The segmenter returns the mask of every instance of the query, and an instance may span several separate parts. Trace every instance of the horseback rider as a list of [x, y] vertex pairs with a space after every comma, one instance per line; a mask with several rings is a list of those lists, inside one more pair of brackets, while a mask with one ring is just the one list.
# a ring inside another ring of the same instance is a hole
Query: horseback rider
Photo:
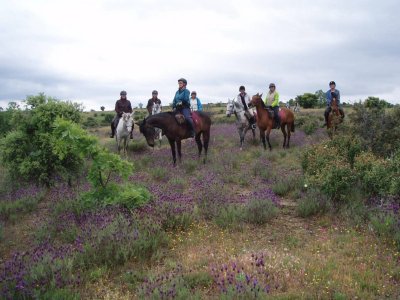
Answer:
[[194, 137], [195, 136], [193, 119], [192, 119], [191, 115], [190, 106], [190, 98], [189, 100], [190, 91], [186, 88], [187, 84], [187, 80], [183, 78], [178, 79], [178, 84], [179, 88], [175, 95], [173, 102], [173, 107], [174, 111], [178, 111], [182, 113], [187, 121], [189, 125], [189, 133], [190, 137]]
[[[111, 133], [110, 138], [114, 138], [116, 127], [117, 129], [118, 123], [119, 121], [122, 116], [123, 113], [132, 113], [132, 110], [131, 103], [127, 98], [127, 92], [125, 91], [121, 91], [120, 94], [120, 99], [116, 101], [115, 108], [116, 115], [115, 116], [111, 123]], [[133, 139], [133, 129], [130, 134], [130, 139]]]
[[270, 108], [274, 111], [274, 116], [276, 127], [280, 127], [279, 108], [279, 93], [276, 91], [276, 87], [274, 83], [270, 83], [269, 86], [269, 90], [266, 94], [264, 101], [265, 105]]
[[154, 114], [153, 113], [153, 107], [155, 104], [160, 105], [161, 105], [161, 101], [158, 97], [158, 93], [155, 89], [152, 93], [152, 98], [149, 99], [146, 107], [149, 114], [150, 115]]
[[202, 111], [202, 106], [201, 102], [199, 98], [197, 98], [197, 94], [196, 91], [192, 91], [190, 101], [190, 107], [192, 112], [195, 111]]
[[342, 107], [340, 105], [340, 91], [336, 89], [336, 83], [333, 81], [332, 80], [329, 84], [330, 89], [326, 92], [326, 96], [327, 106], [325, 112], [324, 111], [325, 122], [324, 126], [327, 126], [329, 114], [330, 113], [332, 109], [331, 106], [331, 101], [334, 99], [332, 98], [336, 98], [339, 109], [339, 111], [341, 115], [342, 121], [344, 117], [344, 112]]
[[256, 127], [256, 122], [253, 111], [251, 109], [250, 110], [248, 105], [250, 101], [250, 99], [249, 95], [245, 92], [245, 88], [244, 86], [240, 86], [239, 91], [240, 92], [237, 97], [236, 100], [237, 103], [241, 106], [245, 113], [244, 113], [252, 129], [255, 129]]

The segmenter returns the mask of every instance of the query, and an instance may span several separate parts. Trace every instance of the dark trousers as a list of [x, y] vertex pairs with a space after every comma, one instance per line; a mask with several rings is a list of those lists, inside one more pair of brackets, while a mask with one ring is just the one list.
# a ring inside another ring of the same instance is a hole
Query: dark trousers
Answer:
[[189, 130], [194, 131], [194, 125], [193, 120], [191, 116], [191, 113], [190, 108], [182, 108], [181, 111], [187, 121], [189, 125]]
[[118, 125], [119, 121], [121, 117], [117, 114], [116, 114], [111, 123], [111, 133], [114, 137], [116, 129]]

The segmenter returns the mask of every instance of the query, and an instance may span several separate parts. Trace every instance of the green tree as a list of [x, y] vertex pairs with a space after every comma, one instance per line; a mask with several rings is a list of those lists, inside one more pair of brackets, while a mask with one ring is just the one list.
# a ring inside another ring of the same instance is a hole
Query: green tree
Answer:
[[138, 105], [141, 110], [143, 107], [143, 103], [139, 103]]
[[369, 96], [364, 102], [365, 107], [370, 108], [375, 108], [380, 109], [393, 107], [393, 105], [382, 99], [380, 99], [377, 97], [375, 97]]
[[313, 108], [317, 106], [318, 104], [318, 99], [316, 94], [309, 93], [305, 93], [305, 94], [297, 96], [296, 99], [301, 107], [306, 108]]
[[100, 107], [101, 111], [104, 111], [106, 109], [104, 108], [106, 107], [102, 106]]
[[322, 108], [326, 106], [326, 93], [321, 90], [319, 90], [315, 92], [316, 97], [317, 95], [318, 103], [318, 107]]

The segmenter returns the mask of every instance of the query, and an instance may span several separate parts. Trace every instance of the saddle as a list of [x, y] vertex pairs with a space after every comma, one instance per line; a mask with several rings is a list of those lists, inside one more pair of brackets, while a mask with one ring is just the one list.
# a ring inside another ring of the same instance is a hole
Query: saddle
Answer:
[[183, 125], [184, 124], [186, 120], [183, 114], [178, 112], [178, 113], [175, 114], [175, 118], [176, 120], [179, 125]]
[[274, 110], [270, 107], [265, 107], [265, 111], [266, 109], [268, 113], [270, 118], [274, 118]]
[[[186, 119], [184, 115], [180, 112], [176, 112], [174, 116], [175, 118], [175, 119], [179, 125], [184, 125], [186, 123]], [[194, 129], [196, 130], [197, 125], [198, 127], [199, 119], [199, 114], [198, 116], [197, 112], [191, 112], [191, 116], [193, 121]]]

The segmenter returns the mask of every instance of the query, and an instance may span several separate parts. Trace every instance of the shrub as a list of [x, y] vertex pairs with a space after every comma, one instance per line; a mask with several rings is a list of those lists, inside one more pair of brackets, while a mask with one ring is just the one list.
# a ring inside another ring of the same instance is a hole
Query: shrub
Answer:
[[309, 119], [303, 124], [302, 128], [304, 132], [306, 135], [310, 135], [314, 133], [317, 130], [318, 126], [318, 121], [314, 119], [313, 120]]
[[330, 203], [328, 198], [323, 194], [317, 190], [313, 189], [309, 189], [311, 190], [307, 190], [300, 200], [297, 207], [297, 214], [301, 217], [305, 218], [321, 213], [327, 212], [330, 208]]
[[388, 239], [392, 239], [397, 248], [400, 250], [400, 228], [399, 217], [392, 212], [377, 211], [370, 215], [370, 221], [373, 228], [378, 235]]
[[54, 123], [58, 117], [76, 123], [80, 122], [81, 113], [81, 109], [80, 105], [69, 102], [58, 101], [52, 98], [41, 95], [34, 97], [28, 97], [26, 103], [33, 109], [25, 111], [15, 111], [12, 117], [12, 121], [15, 131], [9, 133], [1, 143], [1, 151], [2, 161], [12, 177], [19, 180], [32, 181], [49, 186], [53, 182], [56, 175], [62, 175], [66, 173], [75, 173], [83, 164], [83, 158], [70, 153], [62, 159], [54, 152], [54, 144], [58, 141], [53, 137]]
[[89, 128], [98, 127], [99, 125], [98, 120], [93, 117], [89, 117], [83, 122], [83, 126], [87, 128]]
[[243, 219], [244, 214], [243, 207], [238, 205], [228, 205], [228, 206], [221, 208], [221, 209], [218, 215], [214, 217], [215, 223], [219, 226], [223, 228], [234, 228], [239, 227], [241, 226], [241, 222]]
[[1, 201], [0, 204], [0, 219], [6, 220], [10, 218], [10, 216], [11, 216], [18, 213], [27, 213], [32, 211], [35, 210], [39, 202], [42, 198], [44, 194], [42, 193], [38, 193], [37, 195], [27, 196], [24, 197], [13, 201]]
[[285, 196], [291, 192], [292, 191], [302, 188], [303, 184], [303, 177], [301, 176], [291, 176], [287, 177], [282, 177], [278, 179], [276, 183], [273, 184], [272, 189], [272, 190], [276, 195], [281, 196]]
[[147, 203], [151, 198], [151, 194], [146, 188], [138, 186], [125, 184], [121, 186], [116, 186], [116, 190], [111, 193], [111, 196], [106, 198], [103, 202], [107, 205], [120, 205], [124, 207], [129, 209], [133, 209], [141, 206]]
[[354, 110], [350, 117], [352, 121], [352, 129], [355, 135], [360, 137], [367, 150], [371, 150], [376, 155], [384, 157], [390, 157], [398, 149], [400, 149], [400, 107], [396, 107], [389, 109], [385, 109], [379, 106], [377, 107], [373, 105], [369, 108], [360, 103], [354, 105]]
[[273, 202], [267, 199], [265, 200], [253, 199], [245, 206], [244, 213], [244, 219], [247, 223], [260, 225], [266, 223], [275, 218], [278, 212], [278, 208], [274, 204]]

